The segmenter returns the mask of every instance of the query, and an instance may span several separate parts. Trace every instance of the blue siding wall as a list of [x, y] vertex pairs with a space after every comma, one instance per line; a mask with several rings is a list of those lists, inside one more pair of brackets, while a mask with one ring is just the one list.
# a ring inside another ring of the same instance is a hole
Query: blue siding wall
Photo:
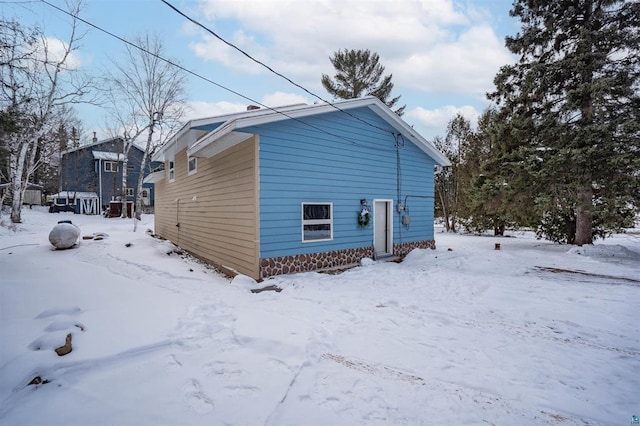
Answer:
[[[433, 160], [407, 138], [400, 138], [400, 146], [396, 149], [392, 128], [368, 108], [348, 111], [350, 115], [339, 111], [297, 120], [287, 120], [244, 130], [259, 134], [260, 198], [260, 257], [265, 258], [373, 246], [373, 218], [365, 229], [358, 228], [357, 217], [360, 210], [360, 199], [366, 198], [372, 211], [374, 199], [394, 199], [394, 243], [400, 243], [433, 239]], [[301, 235], [301, 202], [333, 202], [333, 241], [303, 243]], [[408, 194], [407, 204], [411, 218], [409, 228], [402, 226], [395, 205], [399, 198], [403, 203]], [[372, 127], [352, 117], [357, 117], [382, 129]], [[400, 176], [400, 187], [398, 192], [398, 176]]]

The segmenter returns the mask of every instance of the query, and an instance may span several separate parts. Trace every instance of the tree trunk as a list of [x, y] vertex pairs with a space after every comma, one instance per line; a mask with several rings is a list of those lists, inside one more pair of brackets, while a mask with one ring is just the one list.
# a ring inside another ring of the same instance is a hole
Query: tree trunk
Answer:
[[150, 122], [147, 142], [140, 166], [140, 171], [138, 177], [137, 187], [136, 194], [135, 213], [135, 217], [137, 220], [141, 220], [142, 204], [142, 188], [144, 177], [144, 170], [146, 166], [147, 159], [150, 153], [151, 149], [152, 142], [152, 138], [154, 131], [154, 125], [155, 123], [152, 116]]
[[579, 246], [586, 244], [592, 244], [593, 240], [592, 230], [593, 212], [593, 190], [590, 184], [578, 190], [576, 212], [576, 234], [574, 243]]
[[3, 212], [4, 200], [5, 202], [6, 195], [8, 191], [4, 190], [6, 191], [2, 191], [2, 195], [0, 197], [0, 219], [2, 216]]
[[123, 148], [122, 168], [123, 168], [122, 172], [121, 197], [121, 218], [127, 218], [127, 190], [128, 168], [128, 156], [133, 140], [129, 141], [126, 135], [125, 136], [123, 143], [124, 144]]
[[21, 146], [19, 153], [16, 159], [15, 170], [11, 187], [13, 199], [12, 200], [12, 207], [10, 216], [12, 223], [21, 223], [21, 210], [23, 190], [23, 179], [25, 164], [30, 142], [24, 142]]
[[450, 228], [449, 223], [449, 217], [447, 203], [446, 205], [444, 191], [440, 186], [444, 184], [440, 182], [436, 182], [436, 193], [440, 200], [443, 216], [445, 227], [445, 232], [449, 232]]
[[31, 150], [26, 161], [24, 172], [24, 177], [21, 195], [21, 203], [24, 198], [28, 185], [31, 179], [36, 168], [36, 164], [38, 155], [38, 147], [40, 138], [38, 137], [33, 139], [33, 145]]
[[135, 213], [135, 217], [137, 220], [141, 220], [142, 204], [142, 195], [143, 185], [144, 173], [143, 173], [146, 161], [146, 154], [141, 163], [141, 168], [137, 184], [136, 192]]

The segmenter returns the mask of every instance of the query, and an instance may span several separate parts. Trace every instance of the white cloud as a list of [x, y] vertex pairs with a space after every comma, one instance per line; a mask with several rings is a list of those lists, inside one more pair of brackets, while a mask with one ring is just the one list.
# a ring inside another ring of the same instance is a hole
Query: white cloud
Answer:
[[[39, 40], [35, 48], [35, 55], [40, 62], [48, 64], [49, 67], [55, 66], [64, 60], [65, 62], [61, 70], [77, 70], [82, 65], [80, 59], [74, 50], [67, 54], [68, 47], [67, 43], [57, 38], [44, 38]], [[65, 53], [68, 56], [65, 58]]]
[[431, 139], [436, 136], [445, 136], [448, 123], [453, 118], [459, 113], [469, 120], [472, 128], [476, 127], [478, 118], [481, 114], [475, 107], [467, 105], [459, 107], [448, 105], [440, 108], [430, 110], [420, 107], [414, 109], [406, 112], [404, 119], [408, 122], [415, 119], [415, 126], [419, 133], [427, 139]]
[[247, 104], [224, 102], [214, 102], [192, 101], [188, 103], [188, 111], [184, 118], [186, 121], [196, 119], [216, 116], [245, 111]]
[[[208, 61], [213, 61], [221, 63], [227, 67], [249, 74], [256, 74], [263, 73], [265, 69], [240, 53], [240, 52], [210, 35], [205, 35], [200, 42], [193, 42], [189, 44], [190, 49], [198, 56]], [[236, 31], [229, 41], [235, 45], [238, 46], [251, 53], [254, 58], [261, 60], [265, 59], [261, 52], [264, 50], [262, 46], [254, 42], [254, 38], [245, 34], [243, 31]]]
[[[188, 111], [185, 117], [185, 121], [234, 113], [246, 111], [247, 107], [251, 103], [216, 102], [192, 101], [188, 103]], [[260, 102], [263, 105], [270, 107], [287, 106], [297, 104], [310, 104], [309, 100], [302, 96], [293, 93], [275, 92], [273, 93], [264, 95]]]
[[[311, 0], [307, 1], [285, 0], [254, 1], [250, 0], [206, 0], [201, 3], [203, 16], [209, 20], [208, 25], [224, 37], [271, 67], [303, 84], [318, 87], [321, 73], [334, 73], [328, 57], [340, 48], [368, 48], [379, 54], [387, 73], [393, 73], [395, 85], [428, 92], [455, 93], [482, 95], [492, 87], [492, 80], [500, 65], [511, 62], [511, 58], [491, 27], [484, 22], [476, 6], [471, 7], [452, 0], [377, 0], [372, 1], [350, 0]], [[216, 61], [232, 69], [251, 74], [268, 73], [265, 69], [210, 35], [204, 35], [190, 46], [195, 54], [209, 61]]]
[[265, 95], [262, 100], [263, 104], [270, 107], [285, 106], [299, 104], [312, 104], [309, 100], [302, 96], [292, 93], [276, 92], [274, 93]]
[[448, 42], [444, 42], [432, 48], [419, 51], [406, 58], [404, 62], [400, 64], [401, 71], [395, 75], [398, 84], [411, 85], [424, 91], [438, 93], [457, 93], [484, 96], [485, 92], [491, 89], [493, 78], [501, 65], [511, 62], [512, 58], [497, 37], [492, 29], [486, 26], [474, 26], [465, 31], [456, 39]]

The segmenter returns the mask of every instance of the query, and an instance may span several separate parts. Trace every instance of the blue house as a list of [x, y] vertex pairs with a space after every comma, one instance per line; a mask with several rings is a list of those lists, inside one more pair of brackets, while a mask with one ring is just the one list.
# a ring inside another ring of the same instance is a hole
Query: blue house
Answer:
[[[111, 201], [122, 199], [123, 143], [122, 138], [114, 138], [98, 141], [94, 138], [93, 143], [63, 152], [60, 165], [61, 185], [61, 194], [94, 193], [98, 196], [98, 210], [94, 213], [99, 214], [107, 208]], [[141, 148], [134, 145], [129, 151], [127, 169], [127, 202], [135, 202], [137, 194], [137, 184], [144, 152]], [[155, 199], [153, 184], [146, 182], [143, 186], [142, 201], [144, 206], [153, 207]], [[146, 177], [154, 167], [158, 167], [160, 163], [152, 163], [148, 161], [144, 171]]]
[[355, 264], [365, 257], [379, 259], [387, 257], [401, 258], [414, 248], [435, 248], [433, 223], [434, 207], [434, 168], [450, 164], [445, 156], [377, 98], [366, 97], [329, 104], [297, 105], [273, 109], [253, 109], [240, 113], [190, 121], [158, 151], [154, 159], [165, 163], [165, 170], [151, 175], [146, 179], [156, 183], [155, 232], [198, 256], [232, 272], [245, 274], [260, 279], [279, 274], [342, 267]]

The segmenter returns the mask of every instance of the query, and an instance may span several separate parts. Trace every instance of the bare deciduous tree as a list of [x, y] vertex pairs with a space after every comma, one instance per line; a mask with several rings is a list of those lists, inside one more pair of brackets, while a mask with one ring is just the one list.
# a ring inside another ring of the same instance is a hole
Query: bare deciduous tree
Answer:
[[[126, 201], [127, 173], [126, 167], [128, 159], [128, 154], [136, 139], [146, 131], [147, 135], [137, 186], [136, 215], [138, 219], [142, 208], [142, 187], [145, 168], [150, 157], [158, 146], [177, 129], [186, 110], [185, 90], [186, 74], [182, 69], [173, 65], [164, 59], [164, 45], [159, 37], [147, 34], [133, 38], [132, 45], [127, 45], [123, 59], [111, 61], [113, 69], [108, 74], [111, 104], [111, 114], [125, 134], [123, 166], [122, 201]], [[126, 211], [123, 207], [123, 217], [126, 217]], [[160, 131], [156, 132], [156, 126]]]
[[[54, 118], [64, 107], [84, 101], [92, 86], [92, 80], [72, 67], [72, 56], [84, 34], [79, 33], [76, 19], [72, 18], [70, 32], [66, 41], [48, 39], [39, 28], [26, 29], [20, 24], [14, 21], [2, 21], [1, 42], [3, 53], [0, 62], [1, 91], [0, 102], [3, 115], [8, 120], [3, 120], [3, 139], [9, 158], [8, 165], [12, 199], [11, 220], [14, 224], [21, 222], [21, 207], [28, 180], [41, 163], [40, 154], [47, 135], [54, 126]], [[71, 17], [78, 16], [82, 6], [82, 0], [76, 0], [66, 4]], [[59, 44], [60, 49], [52, 49], [52, 43]]]
[[459, 210], [460, 180], [460, 166], [464, 161], [464, 157], [467, 145], [472, 134], [469, 121], [460, 114], [458, 114], [448, 122], [446, 139], [436, 138], [434, 143], [437, 148], [446, 155], [451, 162], [451, 166], [444, 168], [441, 172], [436, 175], [435, 189], [437, 196], [437, 204], [442, 211], [446, 231], [456, 232], [457, 228]]

